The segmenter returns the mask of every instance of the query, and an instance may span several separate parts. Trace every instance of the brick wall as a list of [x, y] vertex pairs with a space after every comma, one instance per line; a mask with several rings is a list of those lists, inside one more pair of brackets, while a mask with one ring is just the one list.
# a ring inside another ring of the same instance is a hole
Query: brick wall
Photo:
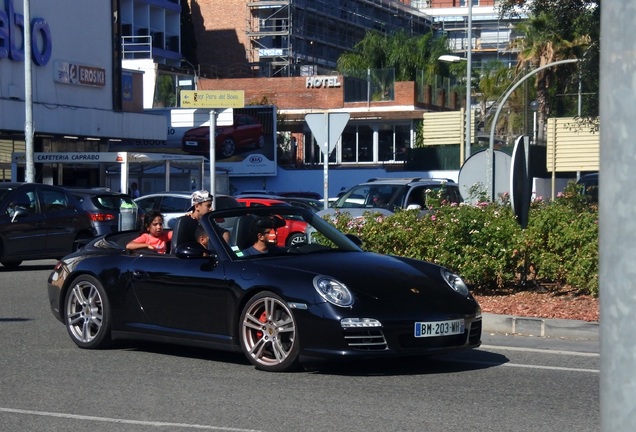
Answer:
[[[275, 105], [280, 109], [308, 109], [321, 110], [347, 108], [364, 108], [368, 106], [367, 102], [344, 103], [344, 91], [342, 86], [343, 80], [342, 76], [337, 76], [340, 87], [307, 88], [307, 77], [248, 78], [222, 79], [211, 79], [200, 77], [199, 82], [199, 90], [244, 90], [245, 105], [264, 104], [262, 105]], [[445, 110], [443, 106], [443, 98], [439, 100], [431, 100], [430, 88], [422, 96], [422, 103], [417, 103], [416, 83], [410, 81], [406, 82], [394, 82], [394, 101], [375, 101], [370, 103], [371, 107], [415, 106], [436, 111]]]
[[[431, 8], [443, 8], [460, 7], [460, 0], [431, 0]], [[496, 0], [479, 0], [479, 6], [493, 6], [495, 1]], [[471, 0], [466, 0], [469, 1]]]
[[203, 65], [236, 66], [234, 65], [248, 64], [246, 50], [249, 46], [249, 41], [246, 35], [248, 12], [246, 0], [189, 0], [197, 45], [197, 55], [199, 63]]
[[[276, 78], [232, 79], [209, 79], [201, 78], [199, 82], [199, 90], [245, 90], [245, 104], [270, 104], [275, 105], [280, 109], [299, 109], [303, 108], [326, 109], [343, 108], [343, 92], [342, 87], [324, 88], [306, 88], [306, 77], [280, 77]], [[342, 77], [338, 77], [340, 83], [342, 83]]]

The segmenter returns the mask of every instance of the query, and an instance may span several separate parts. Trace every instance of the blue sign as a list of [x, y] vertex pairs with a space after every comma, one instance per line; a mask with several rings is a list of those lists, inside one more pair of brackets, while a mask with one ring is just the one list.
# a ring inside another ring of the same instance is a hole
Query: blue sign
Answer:
[[[13, 0], [5, 0], [5, 10], [0, 12], [0, 59], [5, 58], [18, 62], [24, 61], [24, 49], [20, 46], [16, 46], [16, 42], [20, 43], [24, 38], [24, 16], [14, 11]], [[52, 52], [52, 41], [50, 28], [47, 22], [42, 18], [34, 18], [31, 22], [31, 54], [34, 63], [40, 66], [44, 66], [49, 62]], [[22, 37], [17, 37], [16, 32], [20, 32]]]

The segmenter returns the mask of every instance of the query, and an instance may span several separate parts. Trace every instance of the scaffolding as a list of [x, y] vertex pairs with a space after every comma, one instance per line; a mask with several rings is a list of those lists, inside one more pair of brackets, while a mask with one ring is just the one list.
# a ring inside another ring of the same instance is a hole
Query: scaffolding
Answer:
[[367, 31], [373, 30], [388, 34], [401, 30], [407, 30], [410, 35], [421, 35], [432, 30], [432, 18], [412, 6], [409, 1], [381, 0], [252, 0], [247, 3], [248, 10], [247, 35], [249, 39], [248, 58], [253, 67], [258, 68], [260, 76], [305, 76], [333, 73], [336, 68], [337, 59], [343, 52], [350, 51], [365, 37]]

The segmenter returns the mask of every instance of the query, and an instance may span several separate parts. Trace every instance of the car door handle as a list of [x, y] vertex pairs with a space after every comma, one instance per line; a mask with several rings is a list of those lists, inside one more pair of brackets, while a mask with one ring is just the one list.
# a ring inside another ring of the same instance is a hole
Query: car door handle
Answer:
[[137, 270], [133, 271], [133, 278], [137, 280], [142, 280], [147, 278], [148, 277], [148, 273], [144, 271], [140, 270]]

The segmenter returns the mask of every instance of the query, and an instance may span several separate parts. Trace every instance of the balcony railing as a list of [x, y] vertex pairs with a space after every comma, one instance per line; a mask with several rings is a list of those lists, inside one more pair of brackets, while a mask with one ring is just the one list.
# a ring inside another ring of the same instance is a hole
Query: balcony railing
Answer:
[[152, 58], [152, 38], [151, 34], [146, 36], [122, 36], [122, 51], [123, 59], [148, 59]]

